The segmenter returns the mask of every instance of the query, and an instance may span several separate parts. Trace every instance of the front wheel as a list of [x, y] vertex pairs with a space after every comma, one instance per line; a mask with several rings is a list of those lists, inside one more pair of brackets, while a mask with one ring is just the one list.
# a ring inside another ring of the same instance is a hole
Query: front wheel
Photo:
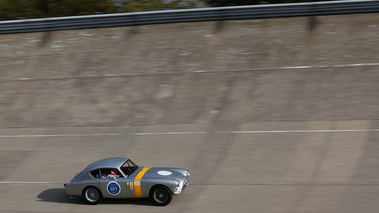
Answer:
[[101, 193], [97, 188], [93, 187], [89, 187], [83, 190], [83, 197], [88, 204], [95, 205], [101, 202], [103, 198]]
[[168, 205], [171, 202], [172, 198], [172, 194], [170, 190], [166, 187], [162, 186], [156, 186], [158, 187], [154, 187], [150, 192], [150, 198], [156, 205], [160, 206], [164, 206]]

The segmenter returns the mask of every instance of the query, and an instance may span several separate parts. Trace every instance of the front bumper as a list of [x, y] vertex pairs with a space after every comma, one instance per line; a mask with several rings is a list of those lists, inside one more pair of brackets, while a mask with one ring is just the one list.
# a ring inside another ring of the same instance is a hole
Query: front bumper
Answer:
[[178, 185], [175, 190], [174, 193], [175, 195], [179, 195], [188, 185], [189, 183], [187, 178], [184, 182], [179, 181], [178, 184]]

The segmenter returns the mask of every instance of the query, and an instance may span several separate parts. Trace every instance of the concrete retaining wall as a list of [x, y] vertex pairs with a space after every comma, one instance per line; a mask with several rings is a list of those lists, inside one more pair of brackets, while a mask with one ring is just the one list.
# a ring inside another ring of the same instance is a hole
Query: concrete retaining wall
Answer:
[[75, 126], [88, 126], [228, 122], [322, 120], [363, 120], [379, 118], [379, 74], [377, 65], [379, 52], [379, 14], [374, 14], [291, 18], [169, 24], [22, 34], [0, 35], [0, 127]]

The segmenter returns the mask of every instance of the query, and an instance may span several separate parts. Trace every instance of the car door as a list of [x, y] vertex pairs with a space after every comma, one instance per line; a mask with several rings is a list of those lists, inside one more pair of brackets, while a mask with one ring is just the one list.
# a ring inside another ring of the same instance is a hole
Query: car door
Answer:
[[119, 177], [104, 177], [99, 179], [100, 184], [100, 188], [104, 198], [127, 198], [128, 191], [129, 189], [128, 180], [117, 170], [119, 175], [117, 176]]

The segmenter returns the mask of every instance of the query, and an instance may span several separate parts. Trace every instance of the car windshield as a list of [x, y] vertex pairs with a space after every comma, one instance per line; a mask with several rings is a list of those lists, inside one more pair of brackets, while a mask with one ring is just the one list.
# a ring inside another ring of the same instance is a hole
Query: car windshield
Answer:
[[128, 176], [132, 174], [138, 167], [134, 162], [129, 159], [130, 160], [127, 160], [121, 168], [121, 169], [124, 173], [124, 174]]

